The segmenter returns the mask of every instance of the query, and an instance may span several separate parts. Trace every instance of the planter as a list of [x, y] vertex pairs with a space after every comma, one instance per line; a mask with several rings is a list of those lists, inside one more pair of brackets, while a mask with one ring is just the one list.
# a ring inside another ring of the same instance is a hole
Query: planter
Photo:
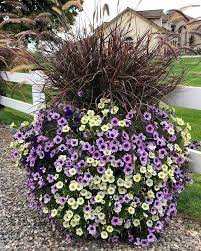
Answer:
[[12, 154], [13, 158], [19, 160], [19, 164], [25, 168], [27, 177], [28, 200], [30, 206], [41, 208], [48, 217], [59, 220], [67, 233], [67, 239], [70, 243], [72, 238], [100, 238], [114, 243], [120, 240], [125, 241], [132, 245], [147, 246], [154, 242], [176, 214], [177, 199], [179, 194], [191, 180], [186, 171], [188, 160], [187, 147], [191, 144], [189, 131], [190, 126], [181, 119], [175, 117], [173, 111], [168, 106], [156, 107], [149, 107], [140, 115], [132, 111], [127, 113], [123, 112], [116, 106], [112, 106], [109, 99], [101, 99], [96, 112], [92, 110], [84, 111], [60, 104], [56, 108], [48, 110], [42, 110], [37, 113], [32, 124], [24, 123], [16, 134]]

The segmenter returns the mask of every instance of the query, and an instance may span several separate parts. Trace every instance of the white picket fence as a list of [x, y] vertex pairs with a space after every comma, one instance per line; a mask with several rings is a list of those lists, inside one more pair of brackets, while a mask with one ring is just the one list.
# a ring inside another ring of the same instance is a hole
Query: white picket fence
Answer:
[[[32, 86], [32, 92], [33, 104], [30, 104], [10, 98], [2, 96], [0, 96], [0, 104], [13, 109], [29, 114], [34, 113], [37, 109], [37, 105], [41, 103], [45, 100], [45, 95], [41, 92], [44, 85], [45, 79], [42, 72], [22, 73], [0, 72], [1, 78], [5, 79], [4, 80], [16, 83], [25, 83]], [[173, 93], [172, 93], [166, 97], [166, 101], [171, 105], [200, 110], [201, 110], [201, 87], [180, 87]], [[201, 152], [189, 149], [190, 159], [191, 157], [192, 162], [189, 167], [189, 171], [194, 172], [201, 173]]]

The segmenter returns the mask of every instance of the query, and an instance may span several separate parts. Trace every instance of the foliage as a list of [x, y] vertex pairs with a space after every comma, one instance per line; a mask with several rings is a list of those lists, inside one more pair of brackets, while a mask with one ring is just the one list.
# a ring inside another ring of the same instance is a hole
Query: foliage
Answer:
[[[28, 197], [31, 206], [41, 208], [52, 219], [59, 219], [68, 233], [67, 238], [68, 242], [73, 238], [88, 237], [105, 239], [115, 242], [120, 239], [128, 242], [133, 245], [146, 246], [154, 242], [176, 213], [176, 204], [179, 193], [184, 189], [186, 182], [191, 181], [184, 169], [188, 163], [187, 147], [190, 143], [189, 125], [184, 123], [182, 119], [176, 118], [171, 110], [164, 105], [160, 108], [150, 107], [139, 117], [135, 111], [121, 113], [120, 109], [112, 104], [110, 100], [102, 98], [98, 106], [98, 113], [92, 110], [83, 110], [60, 104], [54, 109], [38, 111], [32, 124], [24, 122], [19, 130], [15, 135], [16, 140], [13, 144], [14, 149], [12, 153], [14, 160], [18, 159], [20, 164], [25, 168], [27, 177]], [[197, 147], [193, 144], [189, 147]]]
[[124, 109], [129, 110], [136, 107], [140, 107], [149, 104], [156, 104], [168, 93], [174, 90], [175, 87], [182, 82], [183, 74], [170, 74], [175, 57], [179, 53], [168, 47], [169, 52], [167, 58], [164, 54], [165, 38], [159, 40], [160, 36], [155, 36], [148, 31], [131, 44], [125, 41], [126, 36], [129, 32], [127, 28], [123, 29], [117, 27], [105, 34], [102, 30], [97, 30], [95, 34], [91, 36], [78, 37], [69, 35], [66, 40], [58, 43], [56, 49], [53, 45], [50, 50], [44, 56], [47, 62], [46, 67], [42, 67], [47, 77], [46, 79], [48, 87], [57, 90], [57, 96], [53, 99], [53, 103], [60, 101], [74, 105], [82, 108], [82, 106], [86, 108], [95, 107], [96, 101], [99, 97], [104, 97], [109, 98], [114, 102], [119, 103]]
[[68, 24], [73, 24], [74, 18], [77, 14], [77, 10], [81, 9], [81, 5], [80, 1], [69, 1], [63, 0], [59, 1], [49, 0], [42, 1], [34, 0], [25, 0], [9, 1], [1, 1], [0, 6], [0, 18], [1, 22], [0, 25], [0, 29], [6, 30], [16, 34], [23, 32], [25, 32], [19, 36], [24, 35], [36, 36], [35, 35], [36, 32], [42, 32], [46, 30], [50, 30], [53, 28], [61, 28], [59, 20], [60, 19], [59, 15], [64, 15]]

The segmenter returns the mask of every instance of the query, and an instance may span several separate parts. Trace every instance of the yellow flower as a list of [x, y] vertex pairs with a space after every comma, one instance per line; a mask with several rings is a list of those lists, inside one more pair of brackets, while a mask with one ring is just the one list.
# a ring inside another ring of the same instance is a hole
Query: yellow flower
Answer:
[[75, 221], [79, 222], [81, 218], [78, 214], [75, 214], [73, 218]]
[[102, 131], [105, 132], [109, 130], [107, 129], [109, 129], [107, 125], [103, 125], [101, 128]]
[[56, 186], [58, 189], [62, 189], [64, 184], [63, 183], [62, 181], [58, 181], [56, 184]]
[[109, 168], [105, 171], [105, 175], [109, 176], [113, 175], [113, 171]]
[[71, 226], [74, 227], [78, 225], [78, 222], [74, 220], [71, 220], [70, 223]]
[[170, 135], [174, 135], [175, 134], [175, 130], [172, 128], [170, 128], [169, 127], [168, 132]]
[[81, 236], [83, 235], [83, 230], [81, 228], [77, 228], [79, 229], [76, 229], [76, 235]]
[[77, 189], [77, 182], [72, 182], [72, 180], [69, 186], [69, 190], [72, 191], [76, 191]]
[[101, 220], [104, 220], [105, 218], [105, 214], [101, 212], [98, 214], [98, 218]]
[[114, 176], [112, 174], [111, 176], [107, 176], [107, 180], [109, 183], [113, 183], [115, 180]]
[[120, 187], [123, 187], [124, 186], [124, 182], [126, 182], [121, 178], [120, 177], [117, 181], [117, 185]]
[[138, 219], [134, 219], [133, 221], [133, 225], [136, 227], [140, 225], [140, 220]]
[[107, 191], [109, 195], [113, 195], [115, 192], [115, 187], [110, 186]]
[[108, 231], [106, 232], [112, 233], [114, 229], [112, 226], [107, 226], [106, 230]]
[[26, 127], [29, 126], [29, 122], [27, 121], [25, 121], [22, 123], [21, 124], [22, 127]]
[[133, 207], [129, 207], [128, 210], [129, 214], [133, 214], [131, 215], [135, 214], [135, 209]]
[[131, 188], [133, 183], [132, 180], [127, 180], [129, 181], [125, 181], [124, 186], [124, 187], [128, 189], [129, 188]]
[[98, 106], [99, 109], [104, 109], [105, 105], [104, 103], [99, 103]]
[[70, 226], [68, 221], [64, 221], [63, 223], [63, 227], [67, 229], [67, 228], [71, 227]]
[[109, 113], [109, 109], [105, 109], [101, 111], [104, 116], [105, 116]]
[[58, 213], [57, 209], [53, 209], [51, 212], [51, 217], [56, 217], [56, 216]]
[[72, 206], [71, 204], [72, 209], [76, 210], [79, 206], [76, 201]]
[[65, 221], [70, 220], [73, 216], [74, 214], [72, 210], [68, 210], [68, 212], [67, 210], [64, 216], [64, 219]]
[[148, 187], [152, 187], [153, 185], [153, 180], [152, 179], [148, 179], [146, 180], [146, 184]]
[[146, 173], [147, 169], [146, 171], [146, 167], [142, 166], [140, 168], [140, 172], [142, 173]]
[[97, 167], [99, 163], [99, 161], [98, 160], [94, 160], [92, 164], [93, 167]]
[[149, 210], [149, 205], [147, 203], [143, 203], [142, 205], [142, 209], [146, 211]]
[[138, 183], [139, 182], [141, 181], [141, 175], [139, 174], [137, 174], [133, 176], [133, 180]]
[[119, 120], [119, 125], [120, 127], [124, 127], [126, 124], [127, 123], [123, 120], [121, 120], [120, 122]]
[[74, 176], [77, 172], [75, 168], [71, 168], [70, 170], [69, 168], [69, 172], [71, 176]]
[[152, 220], [148, 220], [146, 223], [148, 227], [152, 227], [153, 225], [153, 221]]
[[92, 110], [88, 110], [87, 113], [88, 116], [89, 114], [89, 117], [93, 117], [95, 114], [96, 113]]
[[87, 157], [87, 163], [92, 164], [95, 160], [91, 157]]
[[166, 178], [166, 174], [164, 172], [160, 172], [158, 175], [159, 178], [164, 180]]
[[65, 132], [69, 132], [70, 131], [70, 127], [67, 125], [63, 127], [62, 131]]
[[42, 209], [43, 213], [47, 214], [49, 211], [47, 207], [43, 207]]
[[69, 198], [67, 201], [67, 203], [71, 206], [76, 202], [74, 198]]
[[150, 190], [147, 192], [147, 196], [150, 198], [155, 198], [155, 196], [152, 190]]
[[107, 239], [108, 237], [108, 233], [106, 231], [102, 231], [101, 234], [101, 238], [103, 239]]
[[185, 123], [182, 118], [176, 118], [176, 123], [177, 121], [178, 125], [183, 126], [185, 125]]
[[82, 125], [83, 124], [87, 124], [88, 122], [88, 116], [84, 115], [81, 120]]
[[103, 151], [104, 155], [111, 155], [112, 151], [110, 150], [107, 150]]
[[100, 203], [103, 199], [104, 198], [100, 195], [98, 193], [95, 197], [95, 201], [96, 203]]
[[82, 189], [80, 193], [82, 196], [86, 196], [87, 194], [87, 190], [86, 189]]
[[12, 124], [11, 122], [10, 128], [15, 128], [16, 126], [14, 122]]
[[81, 125], [79, 128], [79, 132], [80, 130], [81, 132], [85, 130], [86, 128], [86, 126], [85, 125]]
[[119, 108], [117, 106], [113, 106], [111, 110], [111, 114], [116, 114], [118, 112]]

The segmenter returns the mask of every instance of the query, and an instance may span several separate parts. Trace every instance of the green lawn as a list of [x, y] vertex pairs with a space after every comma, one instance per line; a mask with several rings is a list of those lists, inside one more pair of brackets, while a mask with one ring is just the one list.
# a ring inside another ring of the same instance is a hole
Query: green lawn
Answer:
[[186, 217], [193, 219], [198, 220], [201, 222], [201, 174], [193, 174], [193, 184], [188, 186], [185, 191], [181, 193], [178, 204], [178, 212], [185, 216]]
[[190, 86], [201, 87], [201, 57], [199, 58], [179, 58], [173, 69], [174, 73], [181, 73], [179, 72], [185, 71], [185, 76], [184, 85]]
[[[31, 87], [30, 85], [26, 85], [20, 86], [19, 85], [10, 83], [10, 84], [5, 86], [6, 93], [7, 97], [10, 97], [14, 99], [22, 101], [28, 103], [32, 104], [32, 92]], [[8, 124], [9, 126], [14, 121], [17, 126], [25, 120], [31, 120], [31, 116], [27, 115], [23, 113], [6, 107], [2, 110], [0, 110], [0, 123]]]

